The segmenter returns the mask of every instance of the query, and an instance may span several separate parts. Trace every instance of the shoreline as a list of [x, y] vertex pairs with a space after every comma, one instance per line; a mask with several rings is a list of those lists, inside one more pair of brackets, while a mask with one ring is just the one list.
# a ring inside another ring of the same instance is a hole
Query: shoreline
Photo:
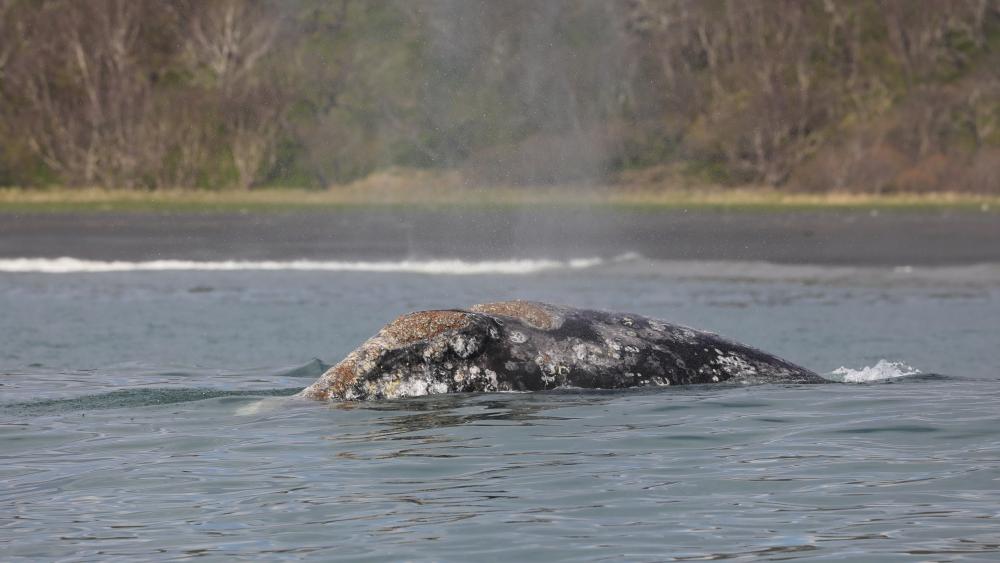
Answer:
[[0, 213], [161, 212], [223, 213], [228, 212], [278, 212], [320, 210], [404, 208], [439, 209], [516, 209], [542, 206], [554, 208], [605, 208], [629, 211], [656, 210], [726, 210], [751, 212], [878, 209], [886, 211], [923, 211], [944, 209], [1000, 213], [1000, 195], [971, 194], [955, 192], [876, 194], [846, 192], [814, 194], [782, 192], [766, 188], [694, 188], [662, 189], [654, 187], [580, 187], [466, 189], [449, 186], [392, 186], [381, 188], [367, 185], [343, 186], [323, 190], [277, 189], [273, 188], [243, 191], [164, 190], [151, 192], [92, 188], [72, 189], [65, 188], [43, 189], [0, 188]]
[[430, 208], [397, 206], [378, 206], [265, 212], [124, 212], [0, 213], [0, 258], [48, 258], [69, 257], [90, 260], [352, 260], [381, 261], [455, 258], [469, 260], [525, 258], [566, 259], [594, 257], [612, 258], [630, 252], [654, 260], [762, 262], [809, 265], [936, 266], [1000, 263], [1000, 214], [941, 207], [893, 214], [866, 209], [784, 210], [680, 209], [662, 208], [635, 210], [607, 207]]

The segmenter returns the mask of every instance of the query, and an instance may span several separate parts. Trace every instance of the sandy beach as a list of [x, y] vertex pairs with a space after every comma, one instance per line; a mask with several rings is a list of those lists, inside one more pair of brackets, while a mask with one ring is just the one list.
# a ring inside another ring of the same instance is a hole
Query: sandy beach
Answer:
[[103, 260], [208, 259], [350, 259], [383, 260], [450, 257], [470, 259], [536, 257], [562, 258], [616, 255], [633, 252], [652, 259], [761, 261], [791, 264], [869, 265], [944, 265], [1000, 262], [1000, 214], [945, 209], [916, 211], [834, 210], [784, 211], [665, 210], [633, 211], [603, 208], [415, 210], [397, 208], [249, 213], [114, 212], [110, 213], [0, 213], [0, 257], [68, 257]]

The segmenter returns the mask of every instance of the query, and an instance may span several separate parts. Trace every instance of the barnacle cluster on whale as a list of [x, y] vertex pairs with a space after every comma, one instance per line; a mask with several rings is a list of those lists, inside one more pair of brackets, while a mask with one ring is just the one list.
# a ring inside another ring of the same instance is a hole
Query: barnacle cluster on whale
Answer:
[[755, 383], [825, 383], [818, 374], [759, 350], [710, 333], [638, 315], [575, 308], [545, 303], [519, 300], [476, 305], [466, 309], [433, 310], [410, 313], [393, 320], [299, 394], [314, 399], [374, 400], [458, 392], [534, 391], [568, 387], [608, 389], [724, 382]]

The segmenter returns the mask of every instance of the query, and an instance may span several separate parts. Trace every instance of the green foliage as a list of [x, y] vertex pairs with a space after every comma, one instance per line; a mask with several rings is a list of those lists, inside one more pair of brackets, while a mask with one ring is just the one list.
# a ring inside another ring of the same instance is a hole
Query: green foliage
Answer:
[[705, 158], [703, 159], [691, 159], [686, 161], [681, 171], [686, 178], [698, 184], [721, 185], [736, 185], [748, 179], [740, 178], [737, 172], [732, 169], [723, 158]]
[[[947, 162], [992, 162], [981, 151], [1000, 144], [1000, 63], [1000, 0], [940, 2], [936, 0], [675, 0], [655, 3], [618, 0], [229, 0], [166, 3], [155, 0], [0, 1], [0, 184], [222, 189], [279, 186], [318, 188], [352, 181], [391, 166], [459, 170], [472, 182], [524, 184], [601, 182], [612, 172], [666, 165], [695, 182], [729, 185], [752, 183], [827, 189], [905, 189], [907, 178], [937, 177]], [[977, 186], [952, 174], [949, 188]]]

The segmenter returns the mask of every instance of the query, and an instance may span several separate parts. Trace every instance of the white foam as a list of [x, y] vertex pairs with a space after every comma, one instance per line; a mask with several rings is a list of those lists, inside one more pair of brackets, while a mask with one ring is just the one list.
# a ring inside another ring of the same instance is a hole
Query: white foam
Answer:
[[58, 258], [22, 258], [0, 259], [0, 272], [19, 273], [49, 273], [53, 274], [125, 272], [136, 271], [234, 271], [247, 270], [270, 271], [320, 271], [353, 272], [414, 273], [433, 275], [468, 275], [499, 274], [508, 275], [529, 274], [552, 270], [591, 268], [605, 263], [604, 259], [596, 257], [565, 260], [543, 259], [523, 259], [472, 261], [457, 259], [407, 260], [397, 261], [330, 261], [308, 260], [274, 261], [239, 261], [235, 260], [219, 261], [159, 260], [149, 261], [101, 261], [62, 257]]
[[856, 370], [842, 366], [826, 375], [829, 379], [849, 383], [863, 383], [888, 380], [922, 373], [919, 369], [914, 368], [901, 362], [891, 362], [881, 358], [874, 366], [867, 366]]

